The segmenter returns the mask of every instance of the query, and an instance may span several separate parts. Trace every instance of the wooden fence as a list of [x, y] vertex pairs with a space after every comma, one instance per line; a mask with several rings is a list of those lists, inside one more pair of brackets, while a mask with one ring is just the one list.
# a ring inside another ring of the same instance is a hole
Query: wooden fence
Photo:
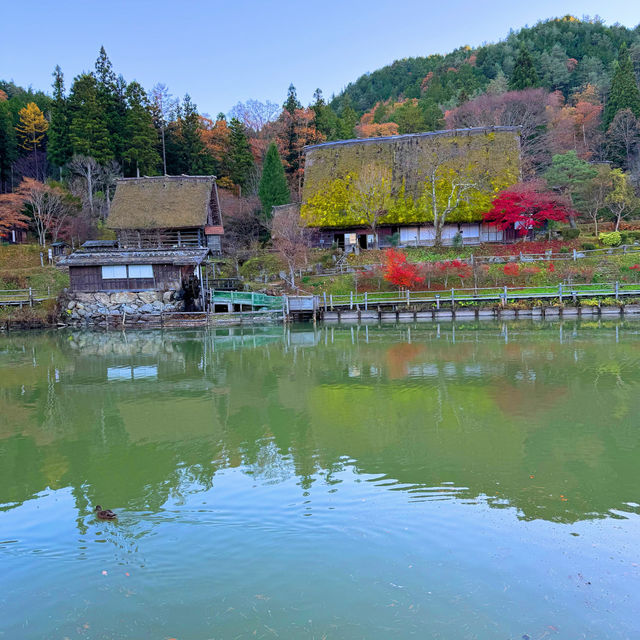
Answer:
[[441, 290], [359, 293], [350, 292], [350, 294], [342, 295], [323, 294], [319, 304], [325, 311], [336, 308], [361, 308], [365, 310], [378, 305], [405, 305], [427, 303], [434, 304], [439, 309], [441, 304], [446, 303], [450, 304], [489, 301], [495, 301], [505, 304], [509, 301], [558, 298], [560, 302], [571, 300], [575, 303], [579, 298], [598, 297], [612, 297], [618, 300], [620, 296], [640, 296], [640, 283], [629, 284], [613, 283], [585, 284], [560, 284], [556, 287], [511, 287], [477, 288]]
[[[608, 255], [637, 255], [640, 261], [640, 245], [622, 245], [618, 247], [611, 247], [589, 250], [575, 249], [565, 252], [555, 252], [549, 251], [542, 253], [530, 253], [520, 252], [516, 254], [496, 255], [478, 255], [472, 254], [468, 257], [459, 258], [472, 266], [476, 264], [518, 262], [557, 261], [577, 261], [581, 259], [591, 258]], [[383, 263], [374, 263], [363, 265], [349, 265], [345, 260], [334, 268], [326, 269], [319, 273], [305, 275], [320, 277], [331, 275], [338, 275], [346, 273], [364, 272], [383, 267]]]
[[0, 306], [13, 305], [22, 307], [26, 305], [30, 306], [57, 297], [57, 295], [52, 293], [50, 288], [44, 289], [39, 289], [27, 288], [29, 289], [0, 290]]

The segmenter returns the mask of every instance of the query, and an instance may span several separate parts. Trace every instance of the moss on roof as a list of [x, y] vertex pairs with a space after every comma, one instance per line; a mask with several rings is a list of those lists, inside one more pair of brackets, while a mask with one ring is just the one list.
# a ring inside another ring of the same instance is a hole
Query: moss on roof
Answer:
[[161, 177], [122, 179], [118, 181], [115, 194], [107, 222], [108, 228], [121, 229], [192, 228], [206, 225], [211, 207], [217, 210], [215, 180], [214, 176], [163, 176]]

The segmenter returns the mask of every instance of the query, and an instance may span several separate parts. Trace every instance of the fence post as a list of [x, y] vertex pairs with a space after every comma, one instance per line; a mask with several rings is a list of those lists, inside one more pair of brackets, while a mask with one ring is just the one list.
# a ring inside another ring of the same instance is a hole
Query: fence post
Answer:
[[615, 299], [618, 300], [619, 298], [619, 283], [617, 280], [615, 283]]
[[577, 252], [575, 248], [573, 250], [573, 261], [575, 262], [577, 259]]
[[451, 299], [452, 311], [454, 308], [454, 288], [452, 288], [451, 291]]
[[331, 293], [330, 295], [330, 307], [333, 312], [333, 297]]
[[33, 307], [33, 298], [32, 289], [30, 286], [29, 291], [29, 306]]
[[366, 291], [365, 290], [364, 297], [364, 303], [365, 311], [369, 310], [368, 309], [368, 296]]
[[350, 308], [352, 311], [353, 307], [353, 291], [350, 291]]
[[409, 289], [407, 289], [406, 294], [406, 301], [408, 307], [410, 303], [410, 293]]
[[438, 294], [435, 295], [436, 305], [436, 309], [439, 310], [440, 308], [440, 295]]
[[326, 313], [327, 309], [327, 300], [326, 291], [323, 292], [324, 312], [325, 311]]
[[563, 302], [563, 287], [561, 282], [558, 286], [558, 291], [560, 304], [561, 303]]

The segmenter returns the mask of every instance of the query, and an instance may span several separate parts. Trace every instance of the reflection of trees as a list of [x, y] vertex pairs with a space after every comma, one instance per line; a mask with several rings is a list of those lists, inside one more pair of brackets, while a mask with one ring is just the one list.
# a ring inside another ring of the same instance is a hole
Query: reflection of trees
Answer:
[[[429, 327], [407, 329], [324, 330], [309, 340], [288, 340], [279, 333], [245, 337], [194, 332], [122, 334], [41, 334], [4, 339], [9, 346], [0, 353], [0, 401], [9, 409], [0, 416], [0, 478], [5, 505], [18, 504], [46, 488], [72, 487], [79, 513], [78, 526], [96, 502], [138, 510], [157, 510], [169, 499], [212, 486], [218, 469], [236, 467], [264, 482], [279, 482], [295, 474], [306, 492], [321, 475], [330, 483], [350, 458], [358, 472], [377, 475], [413, 488], [413, 497], [445, 482], [455, 482], [463, 496], [497, 496], [520, 509], [523, 517], [568, 521], [602, 514], [634, 498], [632, 482], [640, 450], [638, 345], [630, 333], [616, 346], [610, 329], [579, 329], [573, 334], [565, 328], [562, 345], [556, 327], [526, 330], [514, 323], [507, 342], [492, 324], [470, 330]], [[153, 365], [158, 369], [155, 377], [108, 382], [108, 367]], [[568, 502], [559, 502], [559, 494], [570, 496]]]

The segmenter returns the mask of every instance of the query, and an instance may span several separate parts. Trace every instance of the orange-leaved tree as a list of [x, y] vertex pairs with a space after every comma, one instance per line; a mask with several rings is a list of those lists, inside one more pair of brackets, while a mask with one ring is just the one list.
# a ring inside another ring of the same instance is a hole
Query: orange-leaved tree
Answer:
[[12, 193], [0, 194], [0, 237], [5, 236], [14, 228], [23, 229], [28, 228], [28, 218], [21, 213], [25, 202], [25, 195], [18, 189]]

